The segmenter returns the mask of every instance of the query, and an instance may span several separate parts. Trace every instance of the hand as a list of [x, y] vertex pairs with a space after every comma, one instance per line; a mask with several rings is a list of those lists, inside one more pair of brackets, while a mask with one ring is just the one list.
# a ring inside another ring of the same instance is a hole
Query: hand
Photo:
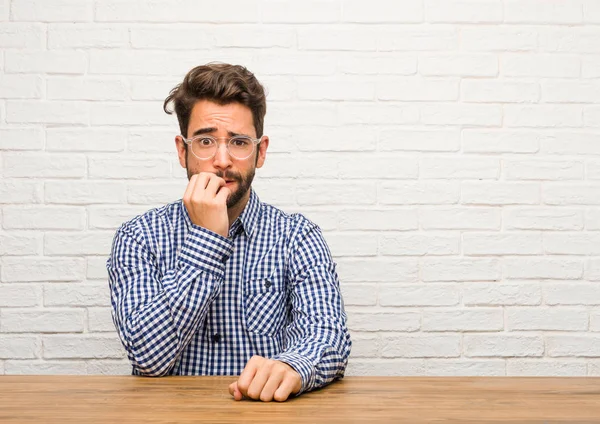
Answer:
[[300, 391], [302, 382], [300, 374], [287, 364], [280, 361], [267, 359], [263, 357], [255, 355], [247, 363], [238, 380], [229, 386], [229, 392], [237, 402], [245, 397], [266, 402], [273, 400], [281, 402], [287, 400], [290, 394], [294, 394]]
[[211, 173], [206, 172], [202, 172], [191, 177], [183, 197], [183, 202], [193, 223], [228, 238], [229, 230], [229, 221], [226, 201], [231, 192], [226, 186], [225, 180]]

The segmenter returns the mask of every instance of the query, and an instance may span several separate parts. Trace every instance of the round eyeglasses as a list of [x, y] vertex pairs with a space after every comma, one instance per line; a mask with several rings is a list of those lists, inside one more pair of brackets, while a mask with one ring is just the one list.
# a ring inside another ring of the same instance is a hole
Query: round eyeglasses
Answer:
[[212, 158], [216, 155], [218, 148], [218, 141], [222, 139], [227, 140], [226, 148], [229, 154], [235, 159], [242, 160], [249, 158], [253, 154], [255, 145], [261, 142], [261, 139], [257, 139], [244, 135], [238, 135], [231, 137], [216, 137], [208, 135], [199, 135], [188, 139], [182, 136], [183, 141], [190, 147], [194, 156], [201, 160], [207, 160]]

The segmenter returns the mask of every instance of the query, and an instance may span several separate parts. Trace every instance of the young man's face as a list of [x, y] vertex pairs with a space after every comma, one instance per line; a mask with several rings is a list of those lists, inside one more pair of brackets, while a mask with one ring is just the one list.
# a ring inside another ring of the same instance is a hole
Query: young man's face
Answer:
[[256, 132], [254, 126], [252, 112], [248, 107], [239, 103], [233, 103], [221, 105], [208, 100], [200, 100], [193, 106], [188, 127], [187, 139], [199, 134], [223, 138], [218, 140], [218, 149], [213, 158], [203, 160], [193, 155], [191, 145], [186, 150], [184, 140], [179, 136], [175, 137], [180, 164], [187, 169], [188, 179], [193, 175], [202, 172], [211, 172], [227, 181], [227, 186], [232, 192], [227, 201], [227, 207], [231, 208], [241, 201], [247, 201], [251, 184], [255, 173], [255, 169], [263, 166], [269, 141], [268, 136], [263, 136], [260, 145], [254, 147], [254, 151], [247, 159], [237, 159], [229, 154], [226, 146], [229, 138], [233, 135], [246, 135], [256, 139]]

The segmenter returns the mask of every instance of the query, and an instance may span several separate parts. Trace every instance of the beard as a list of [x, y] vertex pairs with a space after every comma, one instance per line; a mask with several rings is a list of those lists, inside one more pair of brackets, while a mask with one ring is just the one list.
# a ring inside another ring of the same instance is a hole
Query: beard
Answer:
[[[251, 187], [255, 173], [255, 169], [253, 166], [245, 175], [232, 171], [223, 172], [219, 171], [214, 174], [219, 177], [228, 180], [235, 181], [237, 184], [237, 189], [231, 192], [227, 199], [227, 208], [229, 209], [237, 205], [245, 196]], [[186, 169], [188, 178], [188, 182], [194, 174], [198, 173], [190, 169], [186, 164]]]

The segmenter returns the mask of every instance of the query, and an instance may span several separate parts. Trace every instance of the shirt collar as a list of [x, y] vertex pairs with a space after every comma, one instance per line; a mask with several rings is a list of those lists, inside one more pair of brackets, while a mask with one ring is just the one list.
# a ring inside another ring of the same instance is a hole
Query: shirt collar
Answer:
[[[251, 237], [257, 226], [261, 209], [261, 203], [255, 191], [251, 188], [250, 197], [244, 209], [240, 215], [232, 225], [232, 234], [236, 234], [239, 230], [239, 227], [244, 230], [247, 236]], [[181, 199], [181, 206], [183, 213], [183, 217], [187, 227], [189, 228], [192, 223], [187, 210]]]

